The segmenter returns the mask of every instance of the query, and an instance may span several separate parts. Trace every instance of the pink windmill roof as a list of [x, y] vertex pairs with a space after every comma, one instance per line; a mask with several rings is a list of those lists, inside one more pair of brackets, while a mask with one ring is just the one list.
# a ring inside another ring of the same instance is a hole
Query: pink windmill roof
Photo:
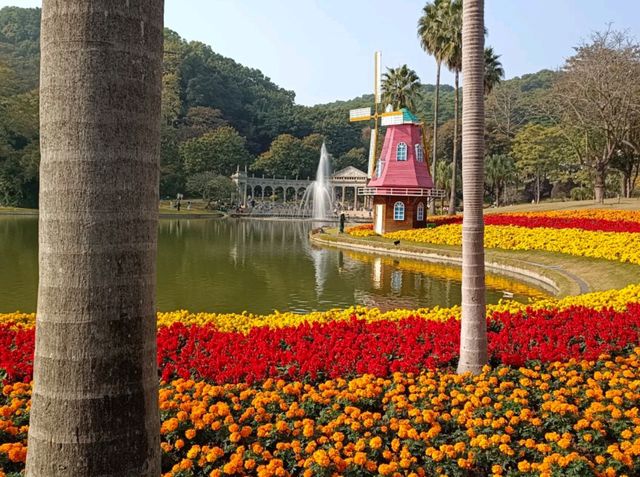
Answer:
[[[427, 162], [427, 152], [423, 150], [423, 161], [418, 161], [416, 157], [416, 144], [422, 149], [422, 130], [420, 125], [408, 123], [398, 125], [388, 126], [380, 159], [384, 162], [382, 170], [378, 177], [374, 177], [368, 184], [369, 187], [427, 188], [433, 188], [433, 181], [429, 172]], [[397, 161], [398, 144], [405, 143], [407, 154], [405, 161]]]

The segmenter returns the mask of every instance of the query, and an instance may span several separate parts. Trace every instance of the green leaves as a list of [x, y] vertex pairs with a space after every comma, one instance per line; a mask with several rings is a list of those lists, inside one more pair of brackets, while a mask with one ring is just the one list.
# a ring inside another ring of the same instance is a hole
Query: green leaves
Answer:
[[250, 156], [245, 147], [246, 141], [235, 129], [229, 126], [224, 126], [200, 137], [188, 140], [180, 146], [180, 155], [182, 159], [185, 173], [191, 175], [207, 171], [211, 171], [224, 176], [230, 176], [238, 166], [242, 167], [250, 162]]

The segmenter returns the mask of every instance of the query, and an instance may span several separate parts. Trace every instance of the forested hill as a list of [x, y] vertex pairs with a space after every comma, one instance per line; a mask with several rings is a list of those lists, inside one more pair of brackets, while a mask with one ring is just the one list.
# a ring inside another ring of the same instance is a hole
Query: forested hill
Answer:
[[[333, 158], [334, 170], [350, 164], [365, 169], [369, 137], [369, 125], [365, 123], [348, 123], [348, 109], [372, 105], [373, 98], [371, 94], [348, 100], [308, 107], [295, 104], [295, 93], [279, 87], [259, 70], [242, 65], [213, 51], [212, 47], [196, 41], [187, 41], [178, 34], [166, 28], [164, 62], [162, 111], [163, 118], [161, 173], [161, 195], [172, 195], [185, 189], [190, 178], [202, 173], [229, 175], [239, 166], [247, 166], [256, 173], [305, 177], [314, 176], [319, 146], [324, 139]], [[0, 205], [36, 205], [39, 155], [38, 148], [38, 96], [40, 8], [5, 7], [0, 10]], [[441, 88], [439, 123], [446, 124], [453, 116], [453, 88], [444, 84]], [[434, 86], [424, 85], [415, 113], [427, 121], [431, 118]], [[530, 87], [546, 87], [533, 81]]]

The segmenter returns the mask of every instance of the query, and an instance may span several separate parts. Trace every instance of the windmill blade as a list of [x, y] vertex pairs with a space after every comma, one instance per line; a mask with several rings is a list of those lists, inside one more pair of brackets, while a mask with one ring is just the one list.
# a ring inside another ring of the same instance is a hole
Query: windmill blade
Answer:
[[376, 50], [374, 57], [374, 100], [376, 105], [380, 103], [381, 101], [381, 52]]
[[373, 128], [371, 131], [370, 143], [368, 171], [368, 177], [369, 179], [373, 178], [375, 170], [376, 151], [377, 143], [377, 128]]
[[403, 119], [404, 119], [402, 111], [395, 111], [388, 113], [383, 113], [381, 116], [381, 125], [384, 126], [396, 125], [403, 124]]
[[350, 110], [349, 115], [350, 122], [370, 120], [372, 117], [372, 110], [371, 106], [366, 108], [361, 108]]

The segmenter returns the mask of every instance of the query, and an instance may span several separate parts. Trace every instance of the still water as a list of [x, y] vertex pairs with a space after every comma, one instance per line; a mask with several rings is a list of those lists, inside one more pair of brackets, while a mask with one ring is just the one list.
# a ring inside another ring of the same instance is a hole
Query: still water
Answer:
[[[158, 266], [158, 309], [162, 311], [185, 309], [192, 311], [269, 313], [274, 310], [304, 312], [358, 304], [386, 309], [448, 306], [460, 303], [460, 271], [455, 268], [402, 259], [397, 260], [360, 253], [316, 248], [310, 244], [307, 237], [311, 224], [301, 222], [186, 219], [160, 220]], [[37, 217], [0, 216], [0, 312], [35, 311], [37, 288]], [[499, 277], [488, 275], [488, 302], [497, 302], [505, 291], [513, 292], [515, 299], [526, 301], [529, 296], [540, 296], [540, 292], [528, 286]]]

